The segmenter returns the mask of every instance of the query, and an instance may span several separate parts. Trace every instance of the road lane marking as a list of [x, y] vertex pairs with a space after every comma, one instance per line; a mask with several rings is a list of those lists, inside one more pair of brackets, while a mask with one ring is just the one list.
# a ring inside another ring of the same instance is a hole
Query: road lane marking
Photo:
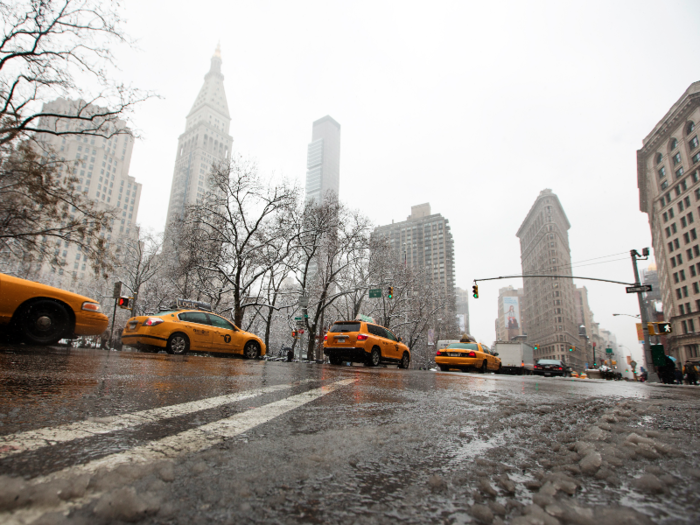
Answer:
[[[159, 460], [172, 459], [188, 454], [198, 452], [212, 447], [228, 438], [235, 437], [271, 420], [331, 393], [341, 387], [356, 383], [356, 378], [339, 381], [311, 390], [195, 428], [125, 451], [91, 461], [85, 464], [66, 468], [60, 471], [28, 481], [29, 484], [34, 486], [62, 479], [68, 480], [83, 474], [93, 474], [104, 468], [111, 470], [123, 464], [145, 464]], [[7, 525], [28, 525], [49, 511], [67, 513], [72, 509], [84, 506], [110, 491], [99, 491], [71, 501], [61, 501], [57, 505], [19, 509], [13, 512], [0, 512], [0, 523]]]
[[13, 455], [57, 444], [134, 427], [213, 408], [270, 393], [286, 389], [316, 380], [308, 379], [290, 384], [265, 387], [201, 400], [125, 414], [81, 421], [54, 427], [50, 427], [13, 434], [0, 436], [0, 459]]

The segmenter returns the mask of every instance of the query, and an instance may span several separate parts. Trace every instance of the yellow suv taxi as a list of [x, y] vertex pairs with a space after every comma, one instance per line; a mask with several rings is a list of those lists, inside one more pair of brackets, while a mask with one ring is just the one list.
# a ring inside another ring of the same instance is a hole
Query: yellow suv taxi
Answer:
[[260, 337], [242, 330], [226, 319], [209, 311], [207, 303], [178, 300], [178, 306], [192, 306], [158, 313], [154, 315], [133, 317], [128, 320], [121, 337], [123, 344], [141, 349], [164, 348], [169, 354], [184, 354], [190, 351], [237, 354], [249, 359], [265, 356], [266, 348]]
[[498, 372], [501, 368], [501, 360], [497, 357], [497, 353], [493, 352], [484, 344], [472, 341], [470, 342], [461, 342], [451, 343], [445, 348], [437, 351], [435, 361], [442, 372], [454, 368], [464, 371], [472, 369], [477, 369], [481, 372], [492, 371]]
[[355, 362], [364, 363], [370, 366], [377, 366], [382, 363], [397, 364], [400, 368], [408, 369], [410, 362], [410, 349], [391, 330], [370, 322], [362, 320], [354, 320], [350, 321], [340, 321], [333, 324], [324, 339], [324, 354], [328, 356], [331, 364], [337, 365], [346, 362]]
[[63, 338], [72, 338], [76, 336], [100, 335], [108, 327], [108, 318], [102, 313], [99, 302], [84, 296], [54, 287], [0, 273], [0, 325], [4, 325], [23, 338], [26, 343], [37, 345], [51, 345]]

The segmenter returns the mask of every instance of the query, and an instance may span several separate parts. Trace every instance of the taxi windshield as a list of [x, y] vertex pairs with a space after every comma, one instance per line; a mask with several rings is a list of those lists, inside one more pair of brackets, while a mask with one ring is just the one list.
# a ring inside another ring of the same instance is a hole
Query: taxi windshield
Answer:
[[340, 332], [358, 332], [360, 329], [360, 322], [337, 322], [331, 327], [330, 331], [335, 333]]
[[478, 345], [479, 344], [473, 343], [451, 343], [445, 348], [448, 349], [460, 349], [475, 350], [479, 350]]

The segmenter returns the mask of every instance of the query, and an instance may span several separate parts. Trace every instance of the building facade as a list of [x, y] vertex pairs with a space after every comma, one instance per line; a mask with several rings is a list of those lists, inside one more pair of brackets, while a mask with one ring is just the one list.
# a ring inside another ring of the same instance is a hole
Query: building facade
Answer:
[[432, 214], [430, 204], [426, 203], [411, 207], [411, 214], [406, 221], [378, 227], [374, 230], [374, 234], [387, 237], [391, 241], [392, 250], [400, 260], [409, 266], [425, 270], [430, 277], [434, 286], [446, 295], [453, 296], [455, 292], [454, 253], [454, 242], [448, 220], [440, 214]]
[[469, 304], [470, 291], [458, 287], [455, 289], [456, 305], [455, 312], [456, 314], [457, 328], [460, 334], [470, 333]]
[[[538, 196], [516, 235], [520, 239], [522, 275], [551, 275], [555, 277], [524, 277], [523, 310], [522, 315], [527, 331], [527, 341], [537, 348], [535, 358], [562, 359], [577, 369], [582, 369], [584, 362], [578, 335], [579, 331], [576, 323], [575, 288], [572, 278], [557, 277], [571, 274], [571, 261], [568, 234], [570, 224], [558, 198], [550, 189], [545, 189]], [[576, 349], [570, 352], [569, 348]]]
[[526, 334], [526, 330], [524, 330], [521, 312], [521, 306], [523, 298], [523, 288], [516, 289], [511, 286], [499, 289], [498, 306], [498, 315], [495, 328], [496, 336], [496, 340], [501, 341], [509, 341], [518, 336]]
[[340, 139], [340, 124], [328, 115], [312, 123], [312, 142], [308, 145], [307, 154], [306, 193], [306, 200], [321, 203], [329, 193], [334, 195], [337, 200], [339, 196]]
[[648, 215], [665, 319], [672, 324], [673, 334], [667, 338], [666, 353], [684, 362], [688, 359], [700, 363], [700, 240], [697, 233], [700, 228], [700, 81], [692, 84], [648, 135], [644, 138], [642, 148], [636, 152], [640, 210]]
[[221, 71], [222, 61], [219, 46], [211, 59], [209, 72], [204, 76], [204, 83], [190, 111], [186, 117], [186, 129], [179, 137], [166, 223], [166, 234], [170, 231], [172, 224], [183, 218], [187, 207], [201, 202], [208, 190], [209, 177], [213, 165], [230, 159], [233, 139], [229, 133], [231, 119], [229, 113], [227, 99], [224, 86], [224, 77]]
[[[73, 161], [72, 176], [77, 179], [76, 190], [97, 203], [101, 209], [112, 211], [115, 215], [111, 233], [105, 233], [106, 243], [114, 245], [121, 240], [132, 239], [139, 236], [136, 223], [142, 187], [129, 172], [134, 138], [122, 120], [113, 124], [116, 132], [110, 137], [77, 134], [59, 135], [44, 133], [37, 136], [38, 142], [50, 148], [59, 159]], [[86, 254], [81, 254], [74, 244], [56, 241], [61, 266], [43, 265], [36, 279], [70, 290], [80, 290], [86, 278], [92, 275]], [[91, 113], [91, 106], [82, 101], [59, 99], [44, 104], [42, 112], [57, 115], [76, 115], [79, 109], [83, 115]], [[44, 129], [59, 129], [69, 131], [65, 126], [70, 126], [72, 131], [80, 132], [84, 124], [77, 120], [44, 117], [39, 125]], [[67, 166], [60, 169], [64, 177], [68, 175]], [[96, 112], [104, 113], [103, 108], [95, 108]]]

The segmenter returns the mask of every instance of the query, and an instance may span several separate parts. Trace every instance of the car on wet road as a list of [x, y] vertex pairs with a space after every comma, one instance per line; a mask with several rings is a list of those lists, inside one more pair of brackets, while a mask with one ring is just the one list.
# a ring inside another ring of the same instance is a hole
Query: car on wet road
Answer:
[[571, 375], [571, 369], [564, 364], [562, 360], [548, 359], [541, 359], [534, 365], [533, 374], [547, 376], [559, 376], [566, 377]]
[[18, 336], [28, 344], [39, 345], [53, 345], [61, 339], [82, 336], [99, 335], [108, 327], [108, 317], [101, 312], [100, 302], [85, 296], [36, 282], [0, 273], [0, 325], [13, 336]]
[[397, 364], [399, 368], [408, 369], [410, 363], [411, 355], [409, 348], [389, 329], [365, 320], [352, 320], [350, 321], [340, 321], [333, 324], [324, 339], [324, 354], [328, 356], [331, 364], [338, 365], [345, 362], [365, 363], [369, 366], [377, 366], [381, 364]]
[[483, 373], [490, 371], [498, 372], [501, 368], [501, 360], [497, 357], [497, 353], [490, 350], [485, 344], [473, 342], [454, 342], [449, 344], [443, 349], [436, 351], [435, 361], [441, 371], [447, 371], [451, 369], [458, 369], [466, 372], [473, 369], [478, 370]]
[[128, 320], [121, 336], [122, 344], [144, 350], [157, 350], [164, 349], [167, 353], [180, 355], [192, 351], [198, 351], [239, 355], [248, 359], [260, 358], [266, 354], [266, 347], [261, 338], [238, 327], [220, 315], [198, 308], [183, 308], [159, 312], [158, 314], [133, 317]]

